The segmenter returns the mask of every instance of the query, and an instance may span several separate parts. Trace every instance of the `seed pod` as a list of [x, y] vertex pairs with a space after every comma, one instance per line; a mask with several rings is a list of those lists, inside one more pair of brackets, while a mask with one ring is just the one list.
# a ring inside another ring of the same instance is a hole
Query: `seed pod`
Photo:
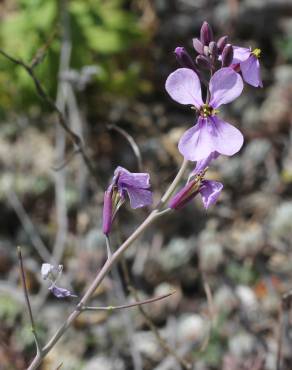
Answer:
[[223, 36], [217, 41], [217, 45], [219, 54], [221, 54], [223, 50], [226, 45], [228, 40], [228, 36]]
[[227, 67], [232, 63], [233, 57], [233, 48], [231, 44], [227, 44], [224, 48], [222, 54], [222, 67]]
[[198, 55], [196, 59], [196, 62], [198, 66], [204, 69], [210, 69], [211, 65], [209, 58], [205, 57], [207, 56], [202, 55]]
[[177, 47], [174, 52], [177, 60], [179, 64], [183, 67], [189, 68], [195, 70], [197, 69], [193, 60], [189, 54], [185, 49], [184, 47]]
[[194, 38], [196, 39], [193, 39], [193, 46], [196, 51], [200, 54], [203, 54], [203, 45], [199, 39], [198, 38]]
[[203, 45], [209, 45], [209, 44], [213, 39], [213, 32], [209, 24], [205, 21], [206, 22], [203, 22], [200, 32], [200, 40]]

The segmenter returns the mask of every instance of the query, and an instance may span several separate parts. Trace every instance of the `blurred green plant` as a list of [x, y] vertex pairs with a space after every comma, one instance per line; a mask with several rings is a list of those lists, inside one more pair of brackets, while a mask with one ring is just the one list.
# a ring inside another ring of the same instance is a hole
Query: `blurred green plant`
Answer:
[[[126, 8], [130, 1], [121, 0], [69, 0], [67, 7], [69, 16], [72, 45], [71, 67], [77, 70], [86, 65], [98, 65], [96, 80], [101, 86], [100, 90], [114, 94], [133, 95], [142, 87], [137, 82], [140, 71], [140, 65], [132, 59], [129, 50], [147, 39], [139, 29], [138, 18]], [[60, 6], [61, 0], [20, 0], [10, 4], [4, 10], [0, 25], [0, 48], [16, 58], [20, 59], [29, 64], [35, 56], [50, 40], [44, 60], [36, 68], [37, 76], [43, 83], [49, 93], [54, 96], [56, 90], [61, 40], [62, 19]], [[32, 81], [22, 67], [13, 64], [1, 56], [0, 61], [0, 115], [15, 109], [26, 109], [41, 104], [36, 97]]]

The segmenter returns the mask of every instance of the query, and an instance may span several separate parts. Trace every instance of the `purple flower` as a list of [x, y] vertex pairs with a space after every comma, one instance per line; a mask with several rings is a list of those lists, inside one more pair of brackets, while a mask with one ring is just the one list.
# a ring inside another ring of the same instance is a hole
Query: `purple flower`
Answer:
[[70, 291], [70, 290], [56, 286], [56, 282], [60, 277], [62, 273], [63, 269], [62, 265], [55, 266], [48, 263], [43, 263], [41, 269], [41, 274], [43, 279], [45, 280], [49, 280], [51, 284], [48, 289], [54, 295], [58, 298], [73, 297], [78, 297]]
[[53, 284], [48, 288], [53, 295], [58, 298], [74, 297], [78, 297], [70, 291], [64, 288], [59, 287], [54, 284]]
[[220, 155], [216, 152], [212, 152], [208, 157], [200, 161], [198, 161], [194, 170], [191, 174], [190, 178], [187, 184], [171, 199], [169, 203], [169, 207], [177, 210], [182, 208], [191, 200], [198, 194], [200, 194], [204, 205], [205, 209], [207, 209], [216, 202], [218, 198], [223, 187], [223, 185], [219, 182], [211, 180], [205, 180], [204, 177], [207, 170], [207, 167], [212, 160], [216, 159]]
[[103, 230], [104, 234], [108, 235], [110, 231], [113, 220], [118, 210], [125, 201], [127, 194], [130, 200], [130, 206], [134, 209], [143, 207], [152, 204], [152, 193], [150, 189], [150, 176], [146, 173], [132, 173], [120, 166], [116, 168], [116, 169], [111, 183], [106, 191], [104, 196], [103, 219]]
[[235, 67], [239, 64], [240, 68], [244, 81], [251, 85], [255, 87], [263, 87], [260, 71], [260, 65], [259, 61], [261, 50], [256, 48], [252, 52], [250, 48], [236, 47], [236, 45], [233, 49], [234, 53], [232, 62]]
[[179, 68], [168, 76], [166, 83], [166, 89], [170, 96], [177, 102], [182, 104], [195, 106], [199, 113], [199, 117], [196, 125], [186, 131], [180, 139], [178, 148], [182, 155], [187, 159], [193, 161], [199, 161], [208, 157], [211, 153], [216, 151], [220, 154], [231, 156], [239, 151], [243, 143], [243, 137], [239, 130], [216, 116], [218, 112], [217, 108], [234, 100], [240, 95], [243, 89], [243, 82], [239, 74], [235, 72], [232, 68], [223, 68], [216, 72], [212, 77], [209, 84], [210, 96], [210, 101], [206, 103], [203, 102], [202, 97], [200, 81], [196, 73], [190, 69], [184, 68]]

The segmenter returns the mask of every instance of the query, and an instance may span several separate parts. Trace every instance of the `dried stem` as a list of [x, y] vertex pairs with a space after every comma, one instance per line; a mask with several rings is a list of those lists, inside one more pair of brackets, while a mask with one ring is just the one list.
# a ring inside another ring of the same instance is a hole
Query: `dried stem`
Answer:
[[59, 124], [64, 130], [67, 134], [73, 145], [77, 148], [81, 155], [83, 159], [84, 163], [91, 175], [95, 178], [96, 182], [98, 182], [96, 171], [89, 158], [83, 146], [81, 138], [71, 130], [68, 123], [66, 118], [59, 109], [55, 103], [46, 92], [44, 88], [41, 83], [36, 76], [34, 70], [34, 63], [31, 66], [22, 61], [11, 56], [1, 49], [0, 50], [0, 54], [13, 63], [20, 66], [25, 69], [25, 70], [32, 79], [39, 97], [47, 104], [49, 108], [57, 114]]
[[152, 303], [166, 298], [174, 294], [175, 292], [176, 291], [172, 291], [172, 292], [156, 297], [148, 299], [142, 301], [138, 301], [128, 304], [127, 304], [116, 306], [97, 307], [85, 306], [81, 308], [81, 311], [101, 311], [99, 310], [108, 311], [112, 311], [130, 308], [139, 306]]
[[139, 172], [143, 172], [142, 158], [140, 150], [133, 137], [129, 134], [123, 129], [116, 125], [112, 124], [108, 125], [107, 126], [108, 129], [117, 131], [120, 134], [127, 140], [131, 147], [133, 151], [136, 158], [139, 171]]
[[41, 349], [35, 328], [35, 326], [31, 307], [27, 288], [25, 275], [21, 250], [21, 246], [18, 246], [17, 249], [18, 258], [19, 260], [20, 272], [22, 283], [24, 294], [30, 321], [31, 325], [31, 330], [33, 334], [37, 350], [37, 355], [41, 356]]
[[107, 274], [112, 268], [115, 263], [121, 258], [124, 253], [133, 243], [155, 220], [161, 216], [160, 212], [162, 208], [169, 199], [182, 177], [188, 161], [184, 161], [177, 175], [157, 206], [129, 237], [120, 246], [107, 260], [91, 284], [75, 309], [66, 320], [49, 341], [43, 348], [41, 353], [37, 353], [28, 370], [34, 370], [38, 368], [46, 354], [51, 350], [82, 311], [82, 307], [86, 306], [87, 302], [88, 302]]

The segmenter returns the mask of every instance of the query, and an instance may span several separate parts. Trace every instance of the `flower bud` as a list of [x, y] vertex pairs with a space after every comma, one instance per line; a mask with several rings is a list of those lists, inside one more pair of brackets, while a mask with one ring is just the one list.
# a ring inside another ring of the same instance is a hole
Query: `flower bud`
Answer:
[[211, 66], [209, 58], [205, 57], [207, 56], [202, 55], [198, 55], [196, 58], [196, 62], [198, 66], [204, 69], [210, 69]]
[[211, 28], [209, 24], [205, 21], [202, 26], [200, 32], [200, 40], [203, 45], [209, 45], [209, 44], [213, 39], [213, 33]]
[[201, 184], [201, 179], [200, 177], [196, 177], [192, 180], [181, 189], [174, 197], [170, 199], [169, 206], [169, 207], [173, 209], [178, 210], [182, 208], [199, 193], [200, 188]]
[[211, 58], [213, 62], [217, 59], [218, 55], [218, 50], [217, 45], [215, 41], [211, 41], [209, 45], [209, 53], [211, 54]]
[[177, 47], [174, 52], [177, 60], [179, 64], [183, 67], [189, 68], [195, 70], [196, 72], [196, 67], [194, 62], [190, 55], [189, 54], [185, 49], [184, 47]]
[[196, 51], [200, 54], [203, 54], [203, 45], [199, 39], [198, 38], [194, 38], [193, 41], [193, 46]]
[[217, 45], [219, 54], [221, 54], [223, 50], [226, 45], [228, 40], [228, 36], [223, 36], [217, 41]]
[[231, 44], [227, 44], [224, 48], [222, 52], [222, 67], [227, 67], [232, 63], [233, 57], [233, 48]]

